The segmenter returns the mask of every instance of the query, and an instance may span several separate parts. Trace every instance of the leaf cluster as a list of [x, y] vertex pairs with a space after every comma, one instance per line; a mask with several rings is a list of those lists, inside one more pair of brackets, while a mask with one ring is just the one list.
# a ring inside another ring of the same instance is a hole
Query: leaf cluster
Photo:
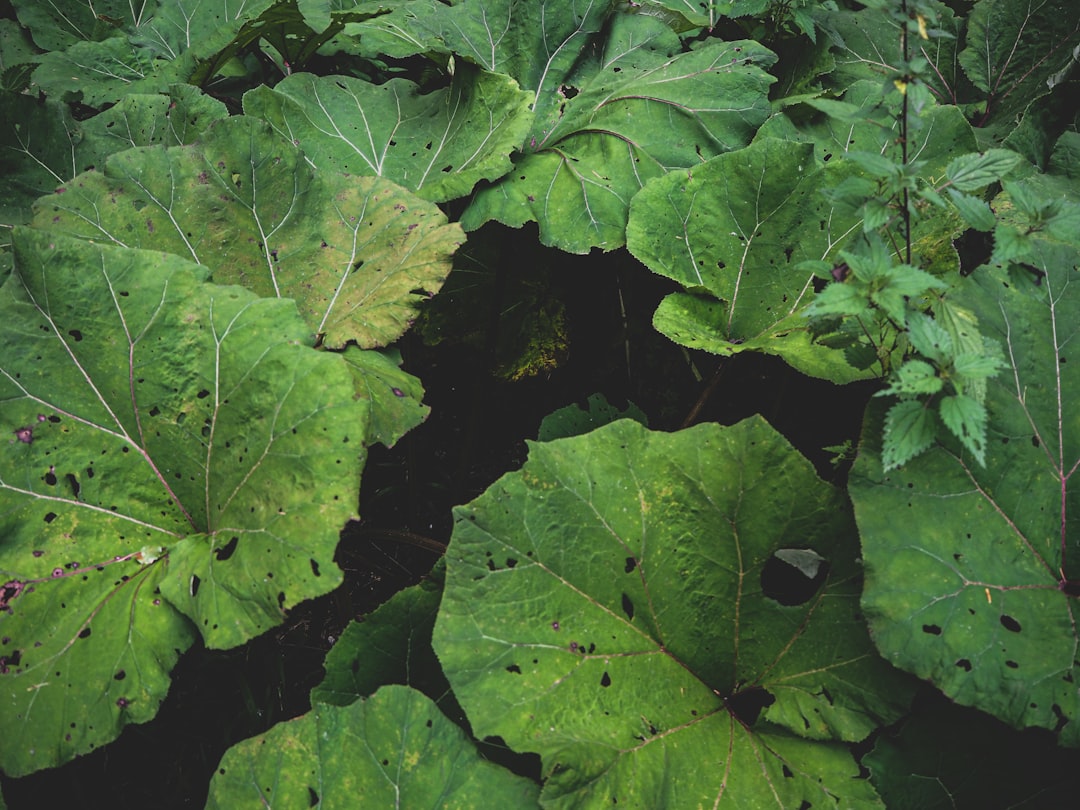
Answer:
[[[386, 3], [279, 0], [216, 4], [13, 0], [0, 28], [0, 219], [9, 235], [0, 254], [0, 419], [9, 441], [0, 444], [0, 727], [0, 770], [13, 777], [60, 765], [155, 717], [177, 660], [193, 644], [233, 649], [287, 620], [296, 604], [336, 589], [338, 533], [355, 514], [368, 447], [394, 444], [427, 417], [422, 381], [406, 371], [395, 343], [421, 319], [420, 336], [475, 345], [478, 313], [493, 309], [515, 348], [491, 353], [509, 380], [550, 372], [569, 351], [562, 307], [525, 255], [532, 222], [540, 245], [579, 254], [620, 249], [668, 284], [652, 325], [681, 347], [721, 358], [757, 351], [834, 385], [875, 380], [847, 491], [828, 483], [763, 417], [661, 433], [635, 405], [620, 411], [598, 396], [547, 417], [525, 463], [456, 511], [445, 563], [345, 632], [330, 652], [310, 712], [232, 747], [210, 781], [208, 807], [335, 806], [359, 791], [376, 806], [884, 807], [924, 796], [906, 776], [924, 774], [927, 724], [910, 710], [920, 678], [982, 716], [1047, 730], [1064, 746], [1080, 744], [1072, 475], [1080, 463], [1071, 342], [1080, 320], [1074, 275], [1080, 263], [1080, 119], [1073, 87], [1080, 13], [1070, 0], [811, 2], [807, 0], [404, 0]], [[985, 806], [961, 759], [930, 775], [949, 806]], [[523, 229], [511, 256], [482, 253], [488, 223]], [[527, 775], [492, 762], [493, 741], [540, 761]], [[1016, 801], [1041, 794], [1025, 780]]]

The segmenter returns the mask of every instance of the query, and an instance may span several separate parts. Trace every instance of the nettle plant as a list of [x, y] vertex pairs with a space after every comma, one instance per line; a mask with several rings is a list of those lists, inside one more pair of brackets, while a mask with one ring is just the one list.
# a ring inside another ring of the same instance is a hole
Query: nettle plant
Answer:
[[[760, 351], [835, 385], [877, 378], [846, 492], [830, 484], [762, 418], [663, 433], [604, 409], [553, 413], [524, 465], [457, 510], [446, 563], [347, 630], [330, 652], [309, 712], [230, 749], [210, 782], [208, 807], [364, 806], [725, 807], [982, 806], [1068, 800], [1043, 770], [1004, 773], [987, 754], [1013, 739], [987, 718], [1050, 730], [1061, 747], [1080, 744], [1077, 536], [1070, 479], [1080, 458], [1076, 362], [1067, 363], [1080, 315], [1080, 135], [1072, 74], [1080, 47], [1080, 8], [1071, 0], [788, 2], [757, 0], [496, 0], [205, 4], [11, 0], [0, 26], [4, 223], [0, 424], [0, 768], [12, 778], [64, 763], [155, 717], [175, 662], [199, 638], [208, 648], [234, 648], [284, 621], [293, 605], [336, 588], [338, 532], [355, 515], [366, 447], [393, 444], [426, 417], [422, 388], [392, 348], [449, 275], [456, 254], [485, 223], [535, 224], [542, 245], [576, 253], [624, 248], [647, 269], [676, 283], [654, 313], [654, 327], [679, 345], [721, 356]], [[492, 738], [541, 760], [539, 780], [487, 760], [476, 742]], [[957, 704], [904, 721], [921, 678]]]

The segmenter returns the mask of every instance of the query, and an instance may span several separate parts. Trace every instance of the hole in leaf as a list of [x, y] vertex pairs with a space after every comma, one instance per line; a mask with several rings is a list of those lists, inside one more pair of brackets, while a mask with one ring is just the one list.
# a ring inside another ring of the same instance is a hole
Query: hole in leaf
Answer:
[[630, 573], [635, 570], [637, 563], [636, 559], [633, 557], [627, 557], [625, 563], [625, 572]]
[[963, 669], [967, 672], [970, 672], [972, 669], [972, 663], [967, 659], [962, 658], [957, 661], [955, 665]]
[[612, 682], [608, 672], [605, 671], [602, 676], [600, 681], [600, 685], [605, 688], [609, 687]]
[[232, 557], [238, 545], [238, 536], [233, 536], [226, 545], [216, 550], [215, 554], [218, 561], [226, 561]]
[[828, 561], [811, 549], [779, 549], [766, 562], [762, 569], [760, 581], [764, 595], [785, 606], [794, 606], [804, 604], [813, 597], [824, 583], [830, 567]]
[[521, 670], [519, 666], [515, 664], [512, 664], [506, 667], [507, 672], [515, 674], [521, 674]]
[[92, 631], [91, 627], [87, 626], [80, 631], [77, 637], [81, 639], [86, 639], [91, 635]]
[[319, 795], [314, 789], [309, 786], [308, 788], [309, 794], [309, 807], [315, 807], [319, 802]]
[[1054, 729], [1053, 728], [1054, 733], [1058, 733], [1068, 724], [1069, 720], [1064, 714], [1060, 706], [1056, 703], [1052, 705], [1052, 710], [1057, 720]]
[[632, 601], [627, 594], [623, 593], [622, 596], [622, 608], [628, 619], [628, 620], [632, 621], [634, 617], [634, 606]]
[[189, 591], [192, 598], [196, 598], [201, 582], [200, 578], [196, 574], [192, 574], [189, 586]]
[[121, 668], [114, 676], [114, 680], [120, 681], [124, 680], [126, 676], [126, 672]]
[[312, 558], [309, 560], [312, 572], [317, 577], [321, 576], [319, 568], [317, 561]]
[[1006, 615], [1002, 615], [1000, 619], [1001, 624], [1008, 630], [1012, 632], [1021, 632], [1021, 627], [1020, 623], [1010, 616]]
[[747, 726], [752, 726], [757, 720], [762, 710], [775, 703], [775, 697], [762, 687], [756, 686], [736, 693], [724, 699], [725, 705], [731, 714], [742, 723]]
[[942, 635], [942, 629], [939, 625], [925, 624], [922, 627], [922, 631], [925, 633], [935, 635]]

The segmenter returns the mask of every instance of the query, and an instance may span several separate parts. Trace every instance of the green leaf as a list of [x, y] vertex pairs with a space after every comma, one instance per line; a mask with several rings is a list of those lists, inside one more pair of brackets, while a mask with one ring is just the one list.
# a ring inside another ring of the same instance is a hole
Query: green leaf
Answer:
[[922, 401], [909, 399], [896, 402], [889, 410], [885, 420], [881, 458], [883, 467], [887, 471], [900, 467], [929, 448], [935, 439], [936, 425], [932, 411]]
[[15, 271], [0, 292], [8, 350], [0, 359], [0, 418], [11, 441], [0, 443], [0, 568], [4, 575], [0, 691], [0, 767], [12, 775], [58, 764], [114, 738], [125, 724], [152, 718], [167, 690], [169, 669], [199, 633], [208, 647], [233, 647], [280, 623], [292, 605], [332, 590], [342, 579], [333, 559], [341, 527], [356, 511], [366, 411], [353, 402], [353, 384], [340, 356], [311, 351], [309, 332], [290, 301], [258, 299], [246, 290], [204, 283], [205, 269], [167, 254], [106, 247], [30, 230], [15, 231]]
[[937, 375], [936, 369], [930, 364], [920, 360], [912, 360], [905, 361], [896, 371], [887, 388], [877, 394], [878, 395], [916, 396], [936, 393], [942, 389], [944, 383]]
[[373, 695], [381, 686], [394, 683], [411, 686], [436, 701], [448, 694], [449, 688], [431, 646], [431, 635], [442, 594], [444, 574], [440, 564], [433, 574], [416, 585], [403, 589], [360, 622], [351, 622], [328, 653], [324, 662], [325, 678], [311, 692], [311, 702], [344, 706]]
[[319, 77], [305, 73], [289, 75], [272, 88], [262, 86], [244, 95], [245, 113], [268, 120], [279, 133], [301, 148], [317, 169], [343, 173], [385, 177], [431, 201], [444, 201], [467, 195], [480, 180], [494, 181], [512, 169], [509, 154], [523, 142], [530, 125], [529, 94], [521, 91], [509, 77], [465, 68], [456, 71], [452, 83], [444, 90], [422, 94], [419, 86], [405, 79], [394, 79], [379, 85], [344, 76]]
[[318, 704], [309, 713], [238, 744], [227, 751], [211, 782], [207, 810], [243, 808], [290, 807], [351, 808], [362, 799], [364, 807], [463, 808], [493, 807], [520, 808], [537, 807], [538, 785], [482, 758], [462, 730], [444, 716], [431, 700], [407, 686], [384, 686], [371, 697], [343, 707]]
[[98, 41], [80, 41], [63, 51], [54, 51], [44, 54], [33, 74], [33, 83], [44, 90], [49, 97], [66, 101], [78, 101], [96, 108], [117, 102], [127, 95], [163, 93], [174, 83], [188, 80], [196, 64], [194, 54], [188, 53], [167, 59], [155, 48], [133, 42], [126, 37], [120, 36]]
[[37, 202], [36, 226], [122, 246], [170, 251], [210, 267], [217, 283], [240, 283], [262, 296], [294, 297], [310, 328], [330, 347], [341, 347], [351, 340], [366, 348], [387, 345], [406, 331], [415, 315], [415, 305], [437, 291], [450, 268], [450, 258], [463, 239], [459, 226], [449, 225], [437, 207], [378, 177], [349, 178], [310, 167], [303, 153], [258, 119], [240, 116], [215, 123], [195, 146], [133, 149], [110, 157], [103, 171], [81, 174], [61, 193]]
[[960, 353], [953, 360], [954, 371], [967, 379], [984, 379], [994, 376], [1006, 365], [998, 353]]
[[939, 364], [944, 363], [954, 352], [952, 337], [947, 329], [940, 324], [937, 320], [922, 312], [913, 312], [908, 315], [907, 330], [907, 335], [914, 349], [923, 356]]
[[[725, 428], [710, 423], [672, 434], [653, 433], [630, 419], [614, 422], [585, 435], [532, 445], [523, 470], [505, 475], [475, 502], [459, 509], [447, 559], [447, 581], [433, 642], [450, 682], [478, 736], [497, 735], [516, 751], [536, 751], [543, 758], [545, 807], [801, 806], [878, 806], [847, 752], [828, 740], [858, 740], [907, 702], [909, 687], [871, 654], [857, 614], [858, 572], [841, 494], [818, 479], [811, 466], [759, 417]], [[794, 559], [821, 558], [815, 578], [789, 564]], [[794, 577], [790, 591], [775, 578]]]
[[33, 0], [12, 0], [11, 4], [14, 8], [21, 24], [29, 29], [37, 46], [46, 51], [62, 50], [78, 42], [103, 40], [117, 35], [123, 27], [135, 27], [139, 21], [139, 9], [125, 0], [107, 0], [91, 3], [84, 0], [59, 0], [47, 3], [40, 3]]
[[1071, 0], [1045, 0], [1029, 3], [1012, 0], [978, 0], [969, 15], [965, 46], [957, 58], [970, 80], [988, 95], [986, 118], [1007, 122], [1022, 112], [1031, 98], [1045, 91], [1048, 80], [1071, 67], [1075, 61], [1074, 50], [1080, 46], [1080, 6]]
[[993, 231], [997, 223], [997, 219], [987, 202], [967, 194], [962, 193], [952, 188], [946, 189], [951, 200], [968, 226], [976, 230], [986, 232]]
[[862, 762], [870, 769], [872, 781], [888, 807], [900, 810], [953, 810], [957, 808], [1000, 807], [1033, 809], [1071, 806], [1080, 787], [1077, 769], [1077, 751], [1056, 747], [1052, 738], [1035, 730], [1019, 733], [984, 713], [956, 705], [938, 694], [923, 701], [919, 711], [898, 729], [890, 729], [880, 736]]
[[[824, 4], [814, 19], [828, 34], [834, 50], [836, 69], [826, 77], [828, 85], [841, 91], [859, 80], [872, 80], [880, 88], [885, 80], [905, 72], [900, 47], [901, 40], [899, 23], [880, 8], [865, 8], [855, 12], [845, 8], [830, 8]], [[966, 95], [971, 87], [956, 58], [963, 42], [966, 16], [959, 16], [944, 3], [934, 2], [930, 4], [938, 18], [935, 28], [944, 36], [934, 36], [928, 40], [910, 38], [909, 43], [913, 57], [925, 59], [929, 69], [920, 73], [939, 104], [954, 104]]]
[[174, 85], [167, 95], [131, 95], [104, 112], [80, 123], [73, 119], [67, 105], [51, 100], [42, 101], [26, 95], [0, 91], [0, 186], [3, 202], [0, 206], [0, 221], [7, 225], [29, 222], [31, 203], [73, 179], [77, 174], [103, 165], [109, 155], [132, 147], [159, 144], [170, 146], [192, 143], [211, 122], [227, 115], [226, 106], [188, 85]]
[[560, 408], [544, 417], [539, 428], [538, 441], [545, 441], [583, 434], [601, 426], [622, 418], [632, 419], [647, 427], [648, 421], [646, 414], [638, 407], [631, 402], [627, 402], [627, 408], [620, 410], [609, 402], [603, 394], [597, 393], [589, 396], [585, 408], [573, 404]]
[[754, 339], [728, 341], [717, 327], [726, 318], [727, 306], [715, 298], [687, 293], [672, 293], [662, 300], [653, 317], [654, 327], [675, 342], [686, 347], [703, 350], [722, 356], [729, 356], [746, 351], [755, 351], [780, 356], [789, 364], [803, 373], [841, 384], [873, 376], [867, 367], [854, 367], [843, 352], [833, 350], [817, 342], [805, 316], [801, 313], [785, 317]]
[[879, 409], [871, 408], [864, 432], [863, 450], [853, 469], [849, 489], [855, 505], [868, 573], [863, 600], [874, 639], [887, 659], [936, 685], [957, 703], [978, 707], [1017, 727], [1038, 726], [1055, 731], [1059, 743], [1076, 746], [1080, 741], [1080, 697], [1077, 692], [1078, 607], [1075, 581], [1079, 579], [1073, 474], [1080, 456], [1080, 413], [1071, 407], [1080, 386], [1072, 351], [1080, 318], [1080, 300], [1073, 277], [1080, 255], [1075, 248], [1036, 239], [1034, 259], [1045, 274], [1039, 286], [1014, 284], [1006, 268], [983, 267], [949, 297], [976, 315], [982, 333], [1004, 345], [1009, 370], [988, 381], [985, 406], [989, 416], [984, 468], [974, 463], [959, 441], [946, 441], [896, 472], [884, 473], [874, 435], [880, 428]]
[[947, 168], [946, 175], [954, 188], [962, 192], [972, 192], [981, 190], [987, 186], [1000, 180], [1023, 160], [1020, 155], [1010, 150], [1000, 149], [991, 149], [981, 154], [967, 154], [954, 159]]
[[[686, 287], [706, 289], [724, 304], [709, 325], [713, 341], [742, 346], [748, 342], [788, 358], [788, 342], [766, 339], [774, 332], [807, 327], [799, 311], [813, 298], [813, 271], [800, 266], [802, 261], [830, 259], [859, 226], [853, 215], [842, 215], [831, 207], [819, 191], [852, 171], [853, 166], [815, 168], [811, 144], [764, 139], [736, 152], [722, 155], [690, 170], [674, 172], [652, 182], [633, 200], [627, 234], [629, 251], [655, 272], [678, 281]], [[817, 375], [828, 374], [830, 349], [792, 344], [792, 362], [797, 355], [800, 370]]]
[[379, 443], [392, 448], [400, 438], [427, 418], [431, 408], [422, 403], [424, 390], [420, 380], [400, 369], [401, 358], [398, 350], [364, 351], [355, 346], [345, 348], [344, 358], [356, 384], [357, 398], [368, 402], [370, 410], [369, 426], [366, 444]]
[[518, 77], [524, 88], [536, 89], [535, 122], [513, 172], [500, 182], [479, 191], [461, 219], [467, 231], [493, 219], [515, 228], [531, 220], [539, 223], [541, 242], [570, 252], [585, 253], [595, 246], [609, 251], [624, 244], [629, 202], [647, 181], [670, 170], [699, 164], [703, 160], [748, 143], [755, 129], [769, 114], [767, 91], [773, 79], [762, 70], [776, 61], [774, 53], [751, 41], [723, 42], [711, 40], [696, 50], [680, 53], [677, 38], [659, 20], [639, 15], [617, 15], [600, 54], [579, 53], [583, 63], [571, 74]]
[[975, 399], [961, 394], [944, 397], [939, 404], [939, 410], [942, 421], [946, 426], [972, 454], [979, 466], [985, 466], [986, 435], [987, 429], [987, 415], [985, 407]]

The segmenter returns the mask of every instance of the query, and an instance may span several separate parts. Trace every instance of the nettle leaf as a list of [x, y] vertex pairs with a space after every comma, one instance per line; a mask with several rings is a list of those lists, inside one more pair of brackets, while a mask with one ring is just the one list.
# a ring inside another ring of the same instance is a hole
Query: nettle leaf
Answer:
[[[809, 463], [759, 417], [729, 427], [703, 425], [673, 434], [651, 432], [633, 420], [620, 420], [581, 436], [534, 444], [522, 470], [505, 475], [473, 503], [459, 509], [447, 559], [447, 580], [432, 643], [477, 736], [499, 735], [513, 750], [539, 752], [547, 779], [543, 795], [545, 807], [723, 807], [879, 806], [846, 749], [832, 740], [860, 740], [885, 718], [899, 712], [911, 694], [907, 683], [873, 655], [855, 604], [860, 588], [852, 535], [840, 493], [818, 479]], [[813, 578], [799, 566], [820, 557]]]
[[1002, 149], [990, 149], [983, 153], [968, 154], [959, 157], [950, 162], [946, 171], [946, 176], [954, 188], [963, 192], [980, 191], [990, 184], [998, 181], [1019, 164], [1022, 159], [1020, 155], [1010, 150]]
[[302, 152], [272, 131], [270, 124], [242, 115], [215, 123], [196, 146], [134, 149], [110, 157], [104, 171], [81, 174], [61, 193], [38, 201], [34, 223], [38, 227], [123, 246], [169, 251], [211, 267], [216, 282], [242, 284], [263, 296], [293, 297], [311, 330], [321, 335], [325, 345], [337, 348], [352, 340], [366, 348], [390, 344], [409, 328], [416, 304], [438, 291], [464, 235], [434, 205], [379, 177], [352, 178], [312, 168]]
[[885, 419], [883, 438], [882, 464], [886, 472], [902, 465], [925, 451], [935, 440], [937, 422], [932, 411], [925, 402], [913, 399], [906, 399], [894, 403], [889, 409]]
[[776, 354], [806, 373], [846, 382], [864, 375], [846, 364], [840, 354], [811, 342], [808, 326], [800, 311], [813, 297], [814, 271], [799, 266], [802, 261], [830, 259], [861, 226], [853, 213], [842, 214], [830, 205], [820, 190], [854, 171], [851, 165], [816, 167], [811, 144], [763, 139], [742, 150], [720, 156], [690, 170], [678, 171], [651, 182], [632, 202], [627, 234], [629, 251], [654, 271], [691, 288], [705, 289], [721, 301], [721, 305], [697, 304], [678, 294], [658, 311], [653, 323], [669, 337], [686, 345], [687, 331], [712, 336], [709, 345], [696, 345], [727, 355], [751, 349]]
[[1044, 94], [1072, 68], [1077, 58], [1075, 49], [1080, 48], [1080, 6], [1070, 0], [1042, 0], [1036, 3], [1021, 3], [1010, 0], [978, 0], [969, 15], [964, 48], [957, 58], [970, 80], [987, 95], [984, 123], [992, 119], [1007, 123], [1018, 117], [1035, 97]]
[[205, 269], [165, 253], [116, 249], [31, 230], [15, 231], [15, 271], [0, 292], [8, 349], [0, 359], [0, 418], [10, 439], [0, 444], [0, 609], [0, 691], [0, 764], [8, 774], [21, 774], [60, 763], [114, 738], [125, 724], [152, 718], [166, 692], [170, 667], [199, 633], [210, 648], [231, 648], [280, 623], [292, 605], [332, 590], [342, 579], [333, 559], [341, 527], [355, 512], [366, 420], [365, 408], [356, 406], [352, 381], [340, 355], [312, 351], [309, 332], [290, 301], [259, 299], [245, 289], [205, 284]]
[[595, 246], [608, 250], [624, 245], [629, 202], [647, 180], [745, 145], [769, 114], [768, 87], [775, 80], [762, 70], [775, 62], [775, 54], [752, 41], [708, 42], [694, 51], [681, 53], [678, 38], [660, 21], [643, 15], [617, 15], [598, 57], [587, 57], [571, 75], [537, 77], [536, 116], [527, 142], [510, 175], [493, 185], [479, 190], [461, 220], [467, 231], [493, 219], [516, 228], [529, 221], [538, 221], [541, 243], [583, 254]]
[[244, 96], [245, 113], [268, 120], [278, 132], [302, 148], [315, 167], [343, 173], [382, 176], [432, 201], [444, 201], [467, 195], [480, 180], [495, 180], [511, 170], [510, 153], [523, 142], [531, 121], [530, 96], [506, 76], [464, 68], [457, 71], [449, 88], [421, 95], [419, 86], [406, 79], [393, 79], [380, 85], [342, 76], [318, 77], [307, 73], [289, 75], [272, 89], [263, 85]]
[[987, 382], [985, 403], [990, 425], [985, 442], [985, 468], [976, 463], [976, 449], [948, 439], [899, 469], [884, 472], [878, 442], [881, 414], [877, 405], [870, 408], [861, 451], [851, 475], [850, 491], [855, 507], [868, 572], [863, 601], [875, 641], [888, 660], [932, 682], [958, 703], [975, 706], [1019, 727], [1038, 726], [1055, 731], [1061, 744], [1080, 745], [1080, 699], [1076, 687], [1080, 577], [1075, 521], [1076, 499], [1071, 480], [1080, 456], [1080, 413], [1070, 406], [1080, 387], [1071, 351], [1080, 319], [1080, 303], [1073, 277], [1080, 255], [1074, 247], [1037, 239], [1032, 257], [1044, 275], [1040, 285], [1020, 284], [1003, 268], [982, 268], [949, 296], [976, 315], [982, 333], [1004, 345], [1009, 368]]
[[482, 758], [461, 729], [442, 714], [431, 700], [407, 686], [384, 686], [370, 698], [342, 707], [320, 704], [301, 717], [275, 726], [268, 732], [235, 745], [226, 752], [211, 782], [207, 810], [219, 808], [318, 807], [328, 810], [358, 806], [466, 808], [485, 807], [536, 808], [539, 791], [536, 783]]

